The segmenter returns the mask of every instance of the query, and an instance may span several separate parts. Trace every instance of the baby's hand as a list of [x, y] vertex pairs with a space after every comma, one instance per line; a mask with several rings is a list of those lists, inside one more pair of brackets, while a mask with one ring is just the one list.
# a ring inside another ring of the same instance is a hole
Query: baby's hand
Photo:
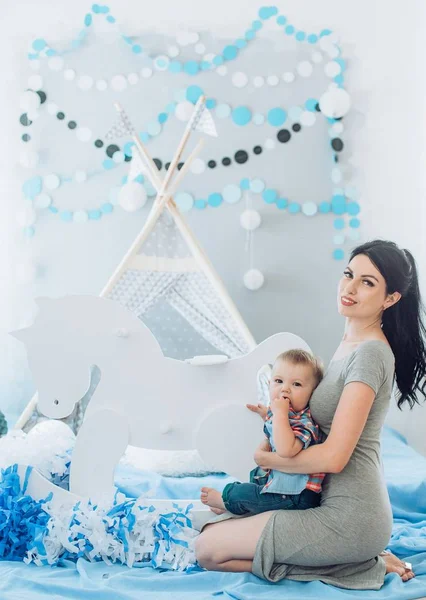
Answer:
[[248, 404], [246, 406], [249, 410], [258, 414], [265, 421], [267, 417], [268, 409], [264, 404], [260, 403], [256, 405]]
[[273, 414], [275, 415], [279, 413], [281, 413], [288, 414], [289, 410], [290, 403], [288, 399], [286, 398], [281, 397], [277, 397], [272, 399], [271, 400], [270, 407]]

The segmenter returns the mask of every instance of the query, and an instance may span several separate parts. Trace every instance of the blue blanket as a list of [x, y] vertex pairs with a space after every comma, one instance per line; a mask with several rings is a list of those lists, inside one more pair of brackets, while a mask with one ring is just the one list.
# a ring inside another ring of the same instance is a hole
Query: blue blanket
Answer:
[[[386, 478], [394, 515], [394, 527], [389, 548], [400, 557], [411, 562], [417, 577], [404, 584], [396, 573], [386, 576], [384, 587], [378, 591], [357, 591], [343, 590], [318, 582], [303, 583], [285, 580], [277, 584], [270, 584], [250, 574], [241, 574], [202, 572], [185, 573], [156, 571], [150, 567], [133, 568], [117, 565], [110, 567], [103, 563], [90, 563], [81, 559], [76, 563], [65, 561], [58, 567], [39, 567], [13, 562], [0, 562], [0, 600], [43, 600], [47, 597], [56, 599], [107, 600], [157, 600], [167, 595], [174, 600], [204, 600], [216, 598], [239, 600], [312, 599], [341, 600], [350, 597], [366, 600], [383, 600], [393, 598], [400, 600], [415, 600], [426, 596], [426, 460], [407, 445], [405, 439], [396, 431], [386, 428], [382, 440], [383, 457]], [[128, 496], [138, 496], [152, 486], [157, 488], [157, 497], [182, 498], [197, 497], [203, 485], [215, 486], [220, 490], [231, 479], [224, 475], [196, 478], [167, 478], [128, 467], [122, 467], [117, 471], [116, 484]]]

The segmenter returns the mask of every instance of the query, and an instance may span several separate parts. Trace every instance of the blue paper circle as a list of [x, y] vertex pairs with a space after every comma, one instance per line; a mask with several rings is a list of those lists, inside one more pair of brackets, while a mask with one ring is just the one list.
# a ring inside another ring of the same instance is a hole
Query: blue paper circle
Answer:
[[344, 257], [344, 252], [342, 249], [338, 248], [333, 251], [333, 258], [336, 260], [342, 260]]
[[182, 63], [179, 61], [172, 61], [169, 63], [168, 70], [172, 73], [180, 73], [182, 70]]
[[249, 108], [243, 106], [239, 106], [241, 107], [238, 107], [232, 111], [232, 119], [234, 123], [240, 126], [243, 126], [249, 123], [251, 119], [252, 114]]
[[102, 216], [102, 215], [101, 211], [97, 209], [93, 209], [88, 211], [88, 216], [90, 220], [99, 220]]
[[218, 193], [213, 193], [208, 196], [208, 204], [213, 207], [217, 207], [221, 205], [223, 201], [222, 195]]
[[334, 220], [334, 228], [339, 230], [344, 229], [345, 225], [345, 223], [344, 219], [340, 218]]
[[201, 87], [194, 85], [187, 87], [186, 95], [186, 99], [194, 104], [198, 101], [199, 97], [203, 95], [203, 91]]
[[277, 107], [268, 111], [267, 119], [270, 124], [271, 125], [277, 127], [281, 126], [286, 120], [287, 119], [287, 115], [286, 111], [281, 108]]
[[142, 53], [142, 46], [138, 44], [134, 44], [133, 46], [132, 44], [132, 49], [133, 53], [138, 54]]
[[202, 199], [199, 199], [194, 202], [194, 204], [195, 208], [200, 209], [205, 209], [207, 205], [207, 203], [206, 201]]
[[298, 31], [295, 37], [297, 41], [304, 41], [306, 37], [306, 33], [303, 31]]
[[31, 199], [31, 200], [41, 192], [42, 188], [42, 178], [37, 176], [24, 182], [23, 187], [23, 192], [26, 198]]
[[45, 40], [40, 38], [37, 38], [32, 44], [32, 46], [34, 50], [39, 51], [43, 50], [46, 46], [47, 45]]
[[233, 45], [230, 45], [225, 47], [222, 53], [225, 60], [229, 61], [235, 59], [237, 56], [239, 51], [237, 47]]
[[288, 208], [288, 212], [292, 214], [296, 214], [296, 213], [300, 212], [301, 206], [300, 208], [300, 204], [296, 203], [290, 203]]
[[266, 203], [271, 204], [275, 202], [277, 198], [278, 195], [275, 189], [267, 189], [263, 191], [262, 195], [263, 199]]
[[184, 65], [184, 72], [190, 75], [195, 75], [197, 74], [199, 70], [199, 66], [198, 62], [194, 61], [187, 61]]
[[360, 220], [356, 218], [351, 218], [349, 222], [349, 226], [352, 228], [359, 228], [360, 226]]
[[288, 205], [288, 200], [285, 198], [279, 198], [276, 202], [277, 207], [282, 210], [283, 209], [285, 209]]
[[65, 222], [69, 222], [72, 221], [73, 217], [73, 213], [70, 211], [62, 211], [59, 216], [60, 216], [61, 220]]
[[352, 216], [356, 216], [360, 211], [360, 205], [356, 202], [349, 202], [347, 206], [347, 210], [348, 214]]
[[318, 103], [318, 100], [314, 98], [308, 98], [310, 99], [306, 100], [305, 105], [306, 110], [312, 112], [316, 111], [316, 107]]
[[287, 25], [284, 30], [286, 34], [291, 35], [295, 32], [295, 27], [292, 25]]
[[322, 202], [321, 202], [319, 206], [319, 212], [325, 214], [330, 212], [331, 210], [331, 203], [326, 201]]
[[240, 187], [242, 190], [246, 190], [250, 189], [250, 180], [247, 178], [243, 178], [240, 183]]

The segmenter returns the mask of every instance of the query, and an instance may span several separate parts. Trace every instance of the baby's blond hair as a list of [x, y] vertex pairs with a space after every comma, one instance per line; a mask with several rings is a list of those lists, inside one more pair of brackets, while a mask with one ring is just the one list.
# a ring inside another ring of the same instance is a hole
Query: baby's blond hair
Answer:
[[315, 386], [316, 388], [323, 378], [324, 374], [324, 368], [322, 362], [310, 353], [301, 349], [291, 349], [280, 354], [276, 357], [275, 362], [279, 360], [286, 361], [290, 362], [294, 364], [300, 364], [305, 365], [311, 367], [314, 376], [315, 382]]

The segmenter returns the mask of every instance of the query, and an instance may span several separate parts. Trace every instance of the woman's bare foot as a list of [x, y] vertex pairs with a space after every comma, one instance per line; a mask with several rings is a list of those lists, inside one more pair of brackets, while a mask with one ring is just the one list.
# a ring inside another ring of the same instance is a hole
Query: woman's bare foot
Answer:
[[386, 574], [394, 572], [401, 576], [402, 581], [407, 581], [415, 577], [413, 570], [409, 567], [407, 567], [405, 562], [399, 559], [392, 553], [385, 552], [380, 554], [384, 560], [386, 565]]
[[[200, 495], [201, 502], [213, 509], [217, 509], [224, 512], [226, 510], [222, 498], [222, 494], [218, 491], [212, 488], [206, 487], [202, 487], [201, 490], [201, 497]], [[215, 514], [221, 514], [220, 512]]]

